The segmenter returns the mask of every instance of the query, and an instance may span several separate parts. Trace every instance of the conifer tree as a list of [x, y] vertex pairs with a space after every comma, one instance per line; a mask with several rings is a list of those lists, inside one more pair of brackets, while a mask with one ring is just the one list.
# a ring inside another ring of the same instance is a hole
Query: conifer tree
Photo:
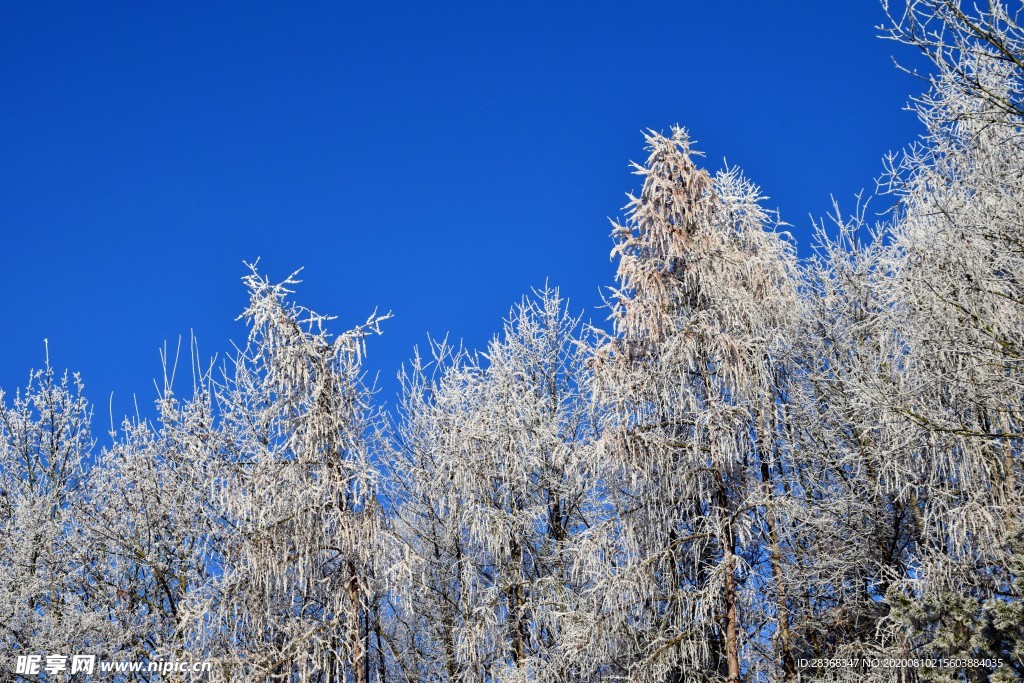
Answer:
[[371, 316], [365, 325], [331, 339], [324, 328], [326, 318], [286, 301], [295, 277], [274, 285], [254, 270], [245, 280], [250, 292], [250, 304], [243, 317], [251, 324], [249, 344], [234, 360], [232, 373], [217, 389], [222, 432], [209, 497], [218, 537], [215, 555], [208, 561], [217, 569], [214, 577], [188, 604], [188, 625], [195, 646], [216, 656], [224, 680], [319, 680], [369, 682], [384, 663], [373, 633], [379, 574], [389, 561], [382, 547], [375, 472], [368, 456], [375, 420], [359, 371], [365, 335], [379, 331], [380, 316]]
[[[754, 665], [750, 639], [763, 637], [751, 626], [751, 580], [763, 558], [781, 561], [759, 532], [775, 524], [780, 427], [773, 369], [785, 330], [795, 311], [792, 249], [778, 234], [765, 230], [769, 221], [757, 189], [732, 169], [714, 178], [694, 165], [686, 132], [676, 127], [670, 137], [648, 134], [649, 159], [635, 171], [645, 179], [641, 195], [630, 198], [626, 223], [615, 225], [618, 288], [612, 301], [614, 334], [595, 354], [595, 374], [599, 394], [612, 413], [601, 440], [601, 456], [616, 466], [617, 555], [602, 577], [606, 600], [616, 599], [595, 627], [594, 638], [603, 641], [609, 670], [639, 681], [723, 680], [735, 682]], [[788, 618], [783, 608], [774, 627], [781, 642], [787, 638]]]

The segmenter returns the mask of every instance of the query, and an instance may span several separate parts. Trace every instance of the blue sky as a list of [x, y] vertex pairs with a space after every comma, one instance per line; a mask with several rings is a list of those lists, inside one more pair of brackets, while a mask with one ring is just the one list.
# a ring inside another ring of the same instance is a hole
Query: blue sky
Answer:
[[243, 260], [256, 259], [275, 280], [304, 265], [300, 303], [339, 316], [336, 330], [363, 321], [375, 307], [396, 315], [369, 345], [368, 370], [381, 376], [384, 400], [393, 398], [395, 372], [430, 332], [482, 346], [521, 295], [548, 279], [597, 321], [598, 288], [613, 283], [608, 217], [617, 215], [637, 181], [627, 162], [643, 158], [641, 129], [688, 126], [711, 168], [736, 163], [764, 189], [807, 255], [811, 220], [830, 209], [830, 194], [852, 209], [855, 192], [872, 189], [884, 154], [913, 142], [921, 128], [903, 106], [922, 84], [894, 69], [890, 56], [913, 59], [906, 49], [874, 37], [884, 14], [873, 1], [721, 2], [293, 3], [3, 3], [0, 7], [0, 322], [0, 388], [15, 390], [43, 360], [46, 337], [54, 366], [81, 371], [102, 431], [112, 392], [115, 418], [133, 410], [133, 393], [146, 411], [160, 370], [157, 348], [195, 330], [203, 355], [227, 351], [246, 331], [235, 319], [245, 305]]

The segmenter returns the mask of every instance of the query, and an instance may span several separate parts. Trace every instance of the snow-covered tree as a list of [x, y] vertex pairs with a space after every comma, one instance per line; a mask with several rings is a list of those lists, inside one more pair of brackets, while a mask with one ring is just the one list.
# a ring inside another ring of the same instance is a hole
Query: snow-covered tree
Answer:
[[362, 326], [331, 339], [324, 327], [326, 318], [286, 301], [295, 277], [274, 285], [254, 271], [246, 279], [251, 303], [243, 315], [251, 329], [248, 345], [239, 351], [224, 382], [216, 388], [221, 433], [206, 495], [212, 512], [216, 546], [209, 561], [214, 579], [192, 596], [185, 608], [192, 645], [220, 661], [223, 680], [370, 681], [372, 671], [384, 665], [374, 632], [378, 572], [388, 561], [378, 544], [380, 517], [376, 499], [377, 477], [368, 452], [376, 420], [359, 373], [365, 335], [377, 332], [381, 317], [374, 315]]
[[44, 370], [32, 372], [26, 389], [9, 401], [0, 390], [0, 651], [13, 655], [64, 651], [83, 642], [95, 625], [89, 614], [88, 595], [82, 593], [80, 560], [75, 545], [85, 470], [92, 455], [93, 442], [90, 433], [91, 408], [82, 394], [82, 382], [78, 376], [57, 375], [47, 360]]
[[520, 304], [484, 354], [457, 353], [444, 344], [436, 344], [433, 368], [416, 358], [404, 380], [402, 416], [392, 457], [395, 473], [395, 529], [406, 545], [410, 583], [398, 610], [396, 638], [401, 641], [406, 680], [491, 681], [581, 681], [581, 664], [565, 647], [582, 618], [577, 605], [582, 587], [575, 571], [575, 543], [601, 513], [597, 504], [591, 445], [595, 429], [591, 402], [583, 393], [589, 385], [578, 341], [579, 321], [569, 316], [556, 289], [545, 288]]
[[[185, 615], [190, 596], [211, 579], [211, 550], [213, 542], [210, 509], [211, 460], [217, 438], [208, 387], [199, 381], [193, 398], [183, 402], [174, 398], [167, 383], [157, 404], [158, 414], [154, 423], [142, 420], [126, 421], [111, 447], [105, 449], [87, 475], [85, 500], [79, 512], [79, 544], [90, 609], [98, 635], [89, 645], [88, 652], [107, 659], [145, 662], [159, 660], [186, 660], [197, 656], [187, 635]], [[156, 680], [157, 674], [148, 673], [140, 678]]]
[[[892, 250], [866, 228], [863, 208], [852, 219], [842, 219], [837, 209], [838, 238], [830, 238], [822, 228], [815, 257], [805, 263], [800, 334], [794, 341], [795, 378], [788, 403], [794, 439], [789, 483], [795, 502], [792, 563], [788, 572], [797, 619], [794, 629], [796, 655], [805, 659], [860, 658], [887, 654], [877, 637], [878, 627], [889, 609], [882, 600], [891, 583], [908, 572], [918, 534], [916, 502], [905, 496], [900, 483], [908, 464], [897, 456], [905, 451], [913, 438], [911, 424], [879, 406], [880, 398], [903, 390], [902, 367], [905, 344], [891, 326], [889, 290], [894, 263]], [[804, 670], [806, 678], [836, 676], [834, 670]]]
[[786, 599], [776, 584], [776, 623], [749, 628], [761, 618], [753, 613], [755, 582], [767, 557], [769, 577], [780, 572], [778, 548], [770, 548], [778, 533], [777, 475], [779, 454], [784, 448], [775, 362], [796, 309], [794, 258], [791, 245], [771, 230], [757, 189], [734, 169], [713, 177], [694, 165], [686, 132], [676, 127], [670, 137], [648, 134], [649, 159], [635, 168], [645, 181], [640, 196], [630, 198], [625, 224], [615, 224], [618, 287], [613, 302], [614, 335], [595, 353], [598, 392], [612, 414], [601, 438], [601, 456], [616, 467], [614, 501], [618, 514], [613, 532], [618, 550], [601, 569], [601, 618], [594, 623], [593, 638], [604, 645], [599, 653], [611, 672], [638, 681], [737, 680], [756, 664], [750, 640], [762, 638], [765, 629], [775, 629], [784, 658], [788, 659]]
[[[931, 89], [914, 103], [927, 132], [923, 145], [910, 151], [893, 170], [891, 181], [902, 203], [889, 235], [900, 262], [889, 284], [891, 323], [907, 347], [902, 363], [903, 390], [878, 402], [916, 428], [914, 441], [894, 456], [909, 465], [900, 487], [916, 504], [921, 536], [913, 568], [893, 590], [893, 601], [921, 627], [920, 616], [940, 605], [989, 605], [1013, 609], [1021, 604], [1019, 546], [1024, 520], [1024, 220], [1024, 110], [1020, 108], [1024, 35], [1015, 13], [998, 0], [979, 10], [951, 2], [911, 3], [891, 35], [920, 48], [934, 61]], [[922, 651], [941, 652], [955, 627], [938, 617], [929, 628], [917, 628], [909, 645]], [[1014, 675], [1024, 675], [1024, 661], [1017, 660]], [[910, 598], [920, 601], [920, 609], [905, 607]]]

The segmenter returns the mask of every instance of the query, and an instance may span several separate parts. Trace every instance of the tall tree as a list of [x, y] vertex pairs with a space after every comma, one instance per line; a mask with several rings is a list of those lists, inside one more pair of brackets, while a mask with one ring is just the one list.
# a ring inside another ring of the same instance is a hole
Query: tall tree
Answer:
[[[626, 223], [615, 225], [618, 287], [613, 302], [614, 335], [595, 354], [597, 387], [612, 416], [601, 438], [603, 457], [616, 465], [619, 552], [603, 579], [610, 607], [595, 628], [595, 638], [604, 641], [608, 666], [639, 681], [723, 680], [735, 682], [754, 666], [749, 643], [745, 619], [751, 619], [748, 581], [763, 558], [772, 554], [757, 531], [774, 524], [776, 487], [772, 481], [778, 451], [771, 445], [779, 431], [773, 360], [795, 310], [794, 258], [790, 244], [766, 228], [769, 221], [757, 189], [733, 169], [713, 177], [693, 164], [687, 133], [676, 127], [670, 138], [654, 133], [647, 136], [649, 158], [635, 171], [645, 179], [640, 195], [629, 200]], [[775, 626], [782, 639], [788, 623], [783, 609]]]
[[402, 422], [392, 458], [396, 472], [396, 527], [411, 554], [409, 568], [413, 581], [405, 600], [401, 637], [408, 655], [408, 680], [491, 681], [581, 681], [580, 663], [566, 652], [567, 630], [574, 630], [580, 586], [574, 568], [575, 542], [597, 515], [593, 470], [589, 457], [594, 431], [592, 404], [584, 394], [587, 376], [578, 342], [579, 321], [569, 316], [556, 289], [544, 289], [515, 308], [501, 337], [493, 339], [484, 355], [453, 353], [444, 345], [437, 346], [435, 379], [417, 358], [405, 380]]
[[365, 335], [379, 331], [380, 316], [372, 315], [365, 325], [331, 339], [324, 328], [326, 318], [286, 301], [295, 277], [274, 285], [254, 271], [246, 279], [251, 301], [243, 316], [252, 326], [248, 346], [237, 354], [230, 374], [216, 391], [223, 433], [209, 493], [218, 528], [217, 554], [211, 559], [216, 579], [191, 599], [187, 608], [195, 644], [223, 661], [225, 679], [236, 680], [239, 675], [259, 680], [369, 681], [381, 654], [373, 650], [371, 611], [375, 601], [377, 570], [388, 561], [378, 545], [379, 515], [376, 498], [376, 474], [368, 452], [376, 422], [359, 373]]
[[[892, 36], [922, 49], [934, 61], [930, 90], [914, 103], [926, 130], [925, 144], [905, 155], [891, 176], [902, 205], [889, 235], [902, 264], [890, 282], [892, 324], [906, 344], [903, 366], [905, 390], [879, 403], [917, 428], [914, 443], [897, 457], [912, 464], [902, 482], [918, 501], [921, 535], [914, 571], [903, 577], [892, 598], [903, 617], [914, 619], [916, 635], [908, 645], [928, 652], [1003, 652], [1018, 679], [1024, 676], [1021, 639], [996, 642], [952, 636], [965, 623], [985, 623], [980, 610], [1019, 610], [1022, 602], [1019, 547], [1024, 529], [1024, 253], [1024, 111], [1020, 108], [1024, 70], [1024, 32], [1006, 4], [995, 0], [982, 9], [951, 2], [908, 3], [906, 14], [894, 25]], [[946, 621], [939, 605], [951, 609]]]
[[[799, 503], [794, 521], [793, 560], [789, 575], [793, 583], [794, 610], [801, 615], [795, 630], [797, 655], [807, 660], [854, 659], [892, 655], [876, 635], [889, 610], [883, 599], [890, 585], [910, 569], [919, 532], [916, 502], [902, 486], [902, 473], [907, 467], [898, 459], [913, 439], [912, 426], [880, 405], [880, 399], [904, 391], [903, 359], [906, 345], [891, 325], [890, 292], [893, 272], [901, 261], [891, 248], [865, 228], [864, 208], [847, 220], [836, 209], [837, 237], [829, 237], [821, 226], [816, 255], [805, 264], [801, 332], [794, 341], [797, 378], [788, 406], [792, 416], [794, 447], [789, 485]], [[804, 670], [806, 677], [837, 675], [827, 669]]]

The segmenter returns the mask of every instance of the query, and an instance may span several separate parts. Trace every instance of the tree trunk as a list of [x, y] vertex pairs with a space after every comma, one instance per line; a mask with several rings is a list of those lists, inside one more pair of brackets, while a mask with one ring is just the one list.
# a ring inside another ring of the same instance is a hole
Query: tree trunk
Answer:
[[364, 640], [362, 636], [362, 621], [360, 617], [360, 591], [357, 572], [354, 562], [348, 561], [350, 576], [347, 587], [351, 603], [349, 622], [350, 634], [350, 650], [355, 683], [368, 683], [368, 672], [365, 665]]
[[725, 609], [724, 636], [728, 683], [739, 683], [740, 679], [737, 597], [736, 591], [734, 543], [732, 523], [729, 513], [729, 498], [720, 474], [718, 500], [724, 535], [722, 542], [724, 550], [723, 562], [725, 574], [725, 580], [723, 600]]
[[773, 493], [769, 467], [762, 447], [759, 452], [761, 477], [767, 499], [765, 514], [765, 520], [769, 537], [769, 556], [774, 584], [777, 614], [777, 640], [780, 652], [783, 672], [783, 680], [793, 680], [796, 675], [796, 666], [792, 651], [792, 640], [789, 628], [789, 615], [787, 606], [783, 572], [781, 564], [781, 553], [772, 499]]
[[725, 641], [728, 672], [727, 683], [740, 683], [740, 672], [738, 646], [738, 618], [736, 606], [734, 555], [730, 549], [726, 555], [725, 564], [727, 573], [725, 579], [726, 627]]

